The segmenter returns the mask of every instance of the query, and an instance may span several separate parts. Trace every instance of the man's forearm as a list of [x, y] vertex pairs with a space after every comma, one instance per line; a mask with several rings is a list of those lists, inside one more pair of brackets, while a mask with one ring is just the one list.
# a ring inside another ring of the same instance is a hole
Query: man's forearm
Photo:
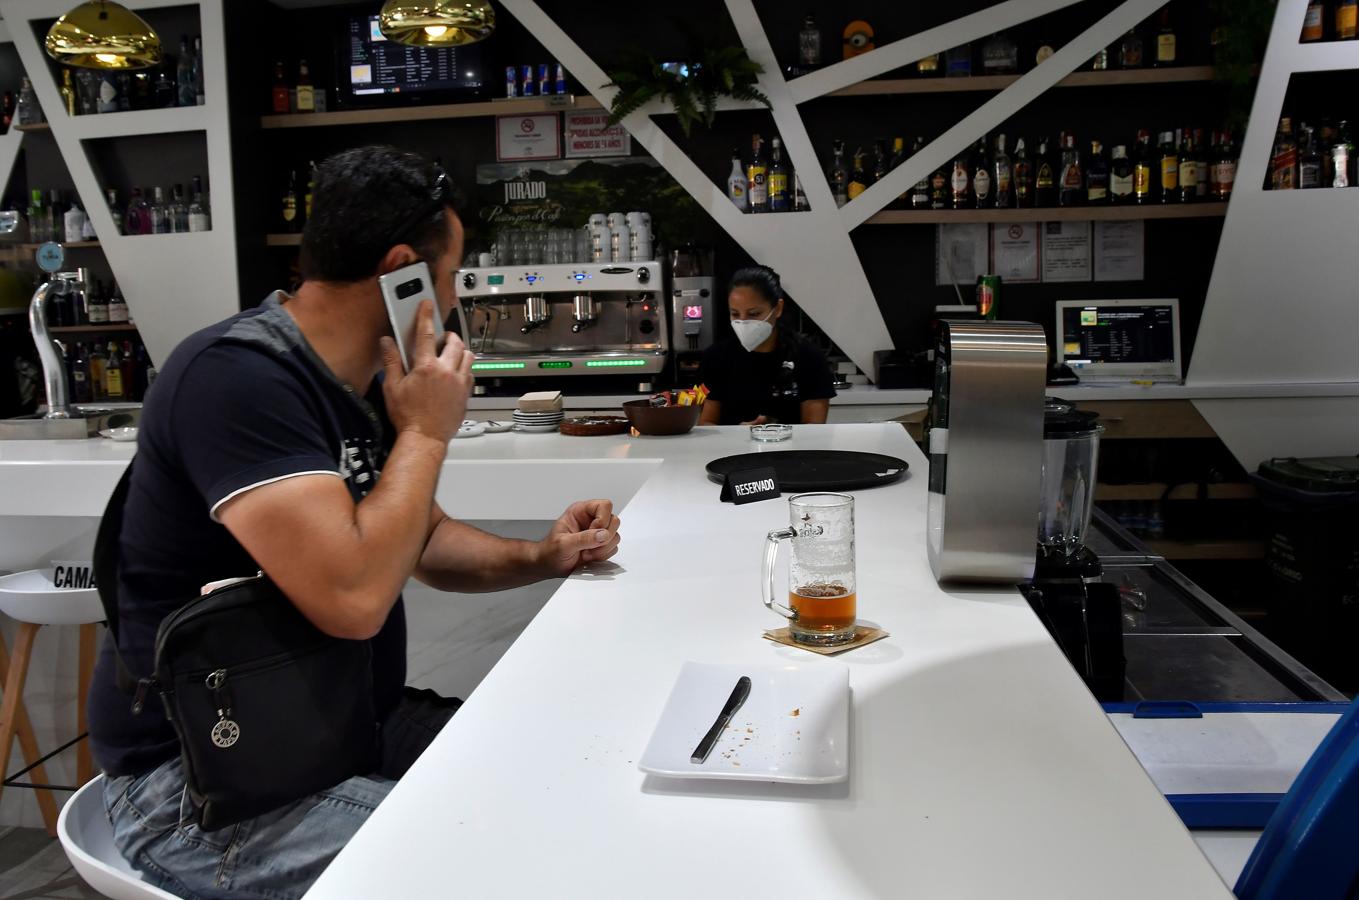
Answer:
[[483, 531], [465, 523], [446, 517], [434, 528], [416, 570], [416, 577], [426, 584], [439, 590], [469, 593], [497, 591], [529, 584], [552, 576], [540, 559], [540, 545], [534, 542], [503, 538]]
[[427, 543], [429, 512], [447, 446], [434, 439], [410, 431], [400, 436], [388, 458], [376, 488], [355, 507], [354, 529], [359, 540], [368, 582], [380, 595], [395, 598], [416, 566]]

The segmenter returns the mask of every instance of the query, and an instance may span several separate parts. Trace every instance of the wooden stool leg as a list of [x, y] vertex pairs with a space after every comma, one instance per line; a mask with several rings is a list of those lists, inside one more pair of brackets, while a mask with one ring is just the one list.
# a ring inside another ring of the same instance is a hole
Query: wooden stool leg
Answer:
[[[17, 734], [24, 758], [31, 763], [40, 757], [34, 733], [23, 703], [22, 696], [33, 646], [40, 625], [25, 622], [19, 624], [14, 654], [6, 666], [3, 702], [0, 702], [0, 772], [7, 775], [13, 740]], [[50, 790], [34, 790], [48, 834], [55, 836], [56, 830], [57, 808]], [[42, 766], [37, 766], [30, 774], [33, 783], [50, 783]]]
[[[79, 626], [79, 657], [77, 711], [77, 734], [82, 735], [88, 733], [88, 699], [96, 658], [97, 637], [96, 626], [93, 622]], [[77, 745], [77, 785], [85, 785], [93, 776], [93, 765], [90, 741], [88, 736]]]

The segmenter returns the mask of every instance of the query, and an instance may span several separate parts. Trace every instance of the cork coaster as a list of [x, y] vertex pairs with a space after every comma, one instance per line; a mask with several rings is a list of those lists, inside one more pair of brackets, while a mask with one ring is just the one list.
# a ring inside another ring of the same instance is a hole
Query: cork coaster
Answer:
[[805, 650], [821, 655], [835, 655], [864, 646], [891, 635], [883, 629], [856, 624], [854, 639], [841, 645], [821, 646], [799, 643], [793, 640], [790, 631], [787, 627], [766, 631], [762, 635], [765, 639], [799, 649]]

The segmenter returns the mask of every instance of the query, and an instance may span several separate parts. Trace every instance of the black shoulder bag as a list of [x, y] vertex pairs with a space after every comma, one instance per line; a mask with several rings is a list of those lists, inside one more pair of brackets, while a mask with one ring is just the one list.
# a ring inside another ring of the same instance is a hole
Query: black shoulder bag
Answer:
[[189, 600], [160, 623], [155, 646], [154, 671], [138, 680], [128, 671], [117, 648], [119, 612], [117, 600], [122, 519], [132, 470], [131, 463], [112, 495], [99, 528], [94, 553], [96, 580], [117, 657], [119, 688], [136, 695], [132, 711], [139, 714], [148, 689], [157, 691], [179, 740], [189, 794], [198, 811], [200, 827], [208, 832], [241, 822], [333, 786], [353, 776], [374, 771], [379, 762], [379, 729], [375, 711], [370, 643], [329, 637], [311, 624], [265, 575], [241, 579]]

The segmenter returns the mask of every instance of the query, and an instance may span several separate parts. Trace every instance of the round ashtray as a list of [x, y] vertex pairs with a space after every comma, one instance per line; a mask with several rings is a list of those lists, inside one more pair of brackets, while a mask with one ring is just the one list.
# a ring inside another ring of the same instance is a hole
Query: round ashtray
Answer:
[[791, 424], [765, 424], [750, 426], [751, 439], [760, 442], [779, 442], [787, 440], [792, 436], [793, 428]]

